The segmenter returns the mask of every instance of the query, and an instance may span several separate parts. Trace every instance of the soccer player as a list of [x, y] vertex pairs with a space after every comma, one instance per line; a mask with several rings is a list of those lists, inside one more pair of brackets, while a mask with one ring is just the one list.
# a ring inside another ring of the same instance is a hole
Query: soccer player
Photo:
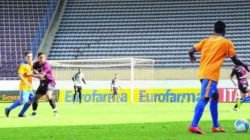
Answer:
[[34, 72], [38, 74], [39, 74], [40, 84], [37, 90], [34, 98], [34, 102], [32, 104], [33, 111], [32, 115], [34, 116], [38, 113], [36, 112], [38, 105], [38, 101], [42, 96], [46, 95], [47, 99], [48, 99], [49, 103], [52, 108], [54, 112], [54, 115], [57, 116], [57, 111], [55, 101], [53, 100], [53, 96], [52, 96], [54, 88], [56, 84], [53, 74], [50, 64], [46, 61], [46, 57], [44, 53], [43, 52], [39, 52], [38, 55], [38, 61], [35, 62], [33, 66]]
[[248, 87], [247, 70], [246, 71], [245, 67], [239, 65], [235, 65], [235, 67], [234, 67], [230, 76], [230, 78], [234, 85], [237, 86], [237, 85], [233, 79], [233, 78], [235, 74], [238, 82], [238, 87], [241, 93], [241, 99], [237, 101], [236, 105], [234, 106], [233, 110], [237, 111], [239, 110], [241, 105], [245, 102], [249, 102], [250, 100], [250, 96], [246, 97], [246, 94], [250, 92], [250, 89]]
[[84, 75], [81, 70], [80, 68], [79, 68], [77, 73], [73, 75], [72, 79], [74, 83], [74, 90], [75, 92], [73, 98], [73, 103], [75, 103], [76, 95], [78, 91], [79, 97], [79, 103], [81, 103], [82, 97], [81, 99], [82, 87], [83, 83], [86, 84], [84, 77]]
[[118, 91], [120, 87], [119, 85], [118, 74], [115, 74], [115, 76], [112, 80], [111, 85], [111, 92], [113, 92], [112, 98], [114, 102], [117, 101], [118, 103], [119, 99]]
[[30, 51], [26, 51], [25, 54], [25, 58], [20, 64], [18, 70], [18, 75], [20, 79], [19, 88], [19, 100], [16, 100], [12, 105], [5, 109], [5, 113], [6, 117], [9, 117], [10, 111], [19, 106], [23, 104], [24, 104], [23, 108], [22, 109], [18, 115], [18, 117], [25, 117], [24, 113], [28, 108], [33, 100], [34, 97], [32, 89], [32, 54]]
[[247, 65], [242, 62], [237, 58], [235, 50], [232, 41], [224, 37], [226, 32], [226, 27], [225, 23], [221, 21], [217, 21], [214, 25], [214, 31], [215, 33], [211, 36], [207, 38], [203, 39], [197, 44], [189, 50], [189, 56], [192, 63], [196, 62], [196, 58], [194, 55], [195, 52], [201, 52], [201, 56], [198, 76], [201, 82], [201, 89], [200, 98], [196, 105], [193, 119], [189, 129], [190, 132], [198, 134], [206, 134], [197, 126], [200, 120], [204, 111], [205, 107], [210, 99], [210, 111], [213, 123], [212, 132], [226, 132], [220, 125], [218, 119], [218, 100], [219, 96], [217, 87], [218, 79], [219, 81], [220, 70], [225, 58], [231, 58], [234, 64], [243, 66], [249, 72]]

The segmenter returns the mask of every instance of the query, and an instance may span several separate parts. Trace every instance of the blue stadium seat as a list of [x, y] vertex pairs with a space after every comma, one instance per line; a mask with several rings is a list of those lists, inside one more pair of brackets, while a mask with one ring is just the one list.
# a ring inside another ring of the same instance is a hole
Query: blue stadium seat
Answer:
[[1, 49], [1, 63], [4, 62], [1, 66], [0, 73], [1, 80], [5, 77], [17, 77], [17, 72], [18, 64], [21, 60], [23, 58], [23, 54], [25, 50], [32, 50], [32, 46], [31, 42], [35, 35], [38, 31], [39, 22], [46, 22], [41, 20], [43, 16], [47, 13], [49, 6], [50, 2], [56, 2], [56, 0], [28, 0], [30, 1], [24, 0], [0, 0], [1, 5], [0, 12], [0, 29], [1, 35], [0, 34]]
[[[242, 0], [211, 1], [207, 0], [201, 1], [197, 1], [193, 0], [189, 1], [182, 0], [176, 1], [156, 0], [94, 0], [70, 0], [67, 4], [60, 26], [56, 34], [49, 57], [49, 59], [75, 59], [75, 56], [80, 59], [85, 59], [108, 58], [118, 56], [131, 56], [143, 58], [150, 58], [156, 60], [155, 67], [196, 67], [197, 64], [190, 65], [187, 54], [187, 50], [199, 40], [212, 34], [213, 30], [213, 23], [218, 20], [222, 20], [226, 22], [228, 27], [227, 37], [233, 41], [240, 57], [244, 58], [243, 60], [250, 62], [248, 58], [250, 54], [243, 51], [250, 48], [250, 19], [250, 1]], [[224, 66], [232, 66], [231, 62], [227, 61]], [[78, 55], [80, 49], [82, 52]]]

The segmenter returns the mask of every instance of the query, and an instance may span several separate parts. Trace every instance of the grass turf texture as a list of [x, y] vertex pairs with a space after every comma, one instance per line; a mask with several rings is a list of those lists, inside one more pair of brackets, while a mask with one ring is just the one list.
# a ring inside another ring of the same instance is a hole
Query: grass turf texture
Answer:
[[[107, 104], [58, 104], [58, 109], [61, 115], [57, 118], [53, 118], [53, 112], [48, 103], [40, 103], [38, 109], [38, 114], [35, 118], [30, 116], [31, 112], [30, 108], [27, 113], [27, 118], [17, 118], [18, 111], [22, 108], [17, 109], [10, 113], [10, 118], [5, 118], [4, 113], [0, 114], [0, 139], [66, 139], [113, 139], [122, 139], [126, 140], [131, 139], [186, 139], [190, 140], [195, 139], [235, 139], [239, 138], [242, 140], [249, 139], [250, 133], [236, 133], [233, 127], [235, 119], [245, 118], [249, 120], [249, 104], [244, 104], [239, 112], [232, 111], [233, 104], [219, 104], [220, 123], [227, 131], [227, 133], [211, 133], [212, 124], [209, 110], [209, 106], [207, 106], [200, 124], [202, 128], [206, 133], [206, 135], [197, 135], [189, 133], [187, 130], [193, 115], [195, 103], [179, 103], [157, 104], [119, 104], [115, 103]], [[10, 104], [1, 104], [0, 109], [4, 110], [4, 107]]]

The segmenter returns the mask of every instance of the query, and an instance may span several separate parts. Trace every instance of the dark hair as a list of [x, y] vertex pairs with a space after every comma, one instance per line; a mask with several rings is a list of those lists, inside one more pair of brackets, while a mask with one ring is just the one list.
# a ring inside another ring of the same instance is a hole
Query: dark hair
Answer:
[[215, 33], [220, 33], [225, 34], [226, 23], [225, 25], [225, 23], [221, 21], [217, 21], [214, 25], [214, 29]]
[[44, 55], [44, 53], [43, 52], [39, 52], [38, 55], [38, 57], [42, 55]]
[[29, 54], [33, 53], [30, 51], [25, 51], [24, 56], [25, 54], [25, 57]]

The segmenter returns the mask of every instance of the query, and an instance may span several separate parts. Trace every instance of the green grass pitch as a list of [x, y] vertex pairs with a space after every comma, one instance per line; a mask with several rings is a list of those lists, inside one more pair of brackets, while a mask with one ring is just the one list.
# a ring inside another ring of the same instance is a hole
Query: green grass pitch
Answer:
[[249, 139], [250, 132], [244, 133], [236, 133], [233, 127], [234, 121], [241, 118], [250, 119], [249, 112], [249, 104], [244, 104], [239, 112], [232, 111], [233, 104], [225, 103], [219, 103], [219, 115], [221, 125], [227, 130], [227, 133], [210, 133], [212, 125], [209, 109], [209, 106], [207, 106], [202, 118], [200, 125], [206, 133], [205, 135], [197, 135], [189, 133], [187, 130], [193, 115], [195, 103], [177, 103], [155, 104], [121, 104], [117, 103], [103, 104], [74, 104], [68, 103], [62, 104], [57, 104], [60, 116], [56, 118], [53, 116], [53, 112], [48, 103], [40, 103], [38, 109], [38, 115], [35, 117], [30, 116], [31, 112], [31, 109], [28, 110], [26, 118], [18, 118], [17, 115], [20, 109], [20, 107], [11, 112], [10, 117], [6, 118], [4, 115], [4, 108], [11, 104], [3, 103], [0, 106], [2, 112], [0, 115], [0, 139], [12, 139], [10, 140], [25, 139], [27, 140], [32, 139], [38, 140], [39, 139], [45, 140], [49, 139], [68, 140], [83, 140], [96, 139], [100, 140], [104, 139], [117, 140], [115, 139], [128, 140], [141, 140], [146, 139], [161, 140], [181, 140], [210, 139], [227, 140], [240, 138], [240, 140]]

